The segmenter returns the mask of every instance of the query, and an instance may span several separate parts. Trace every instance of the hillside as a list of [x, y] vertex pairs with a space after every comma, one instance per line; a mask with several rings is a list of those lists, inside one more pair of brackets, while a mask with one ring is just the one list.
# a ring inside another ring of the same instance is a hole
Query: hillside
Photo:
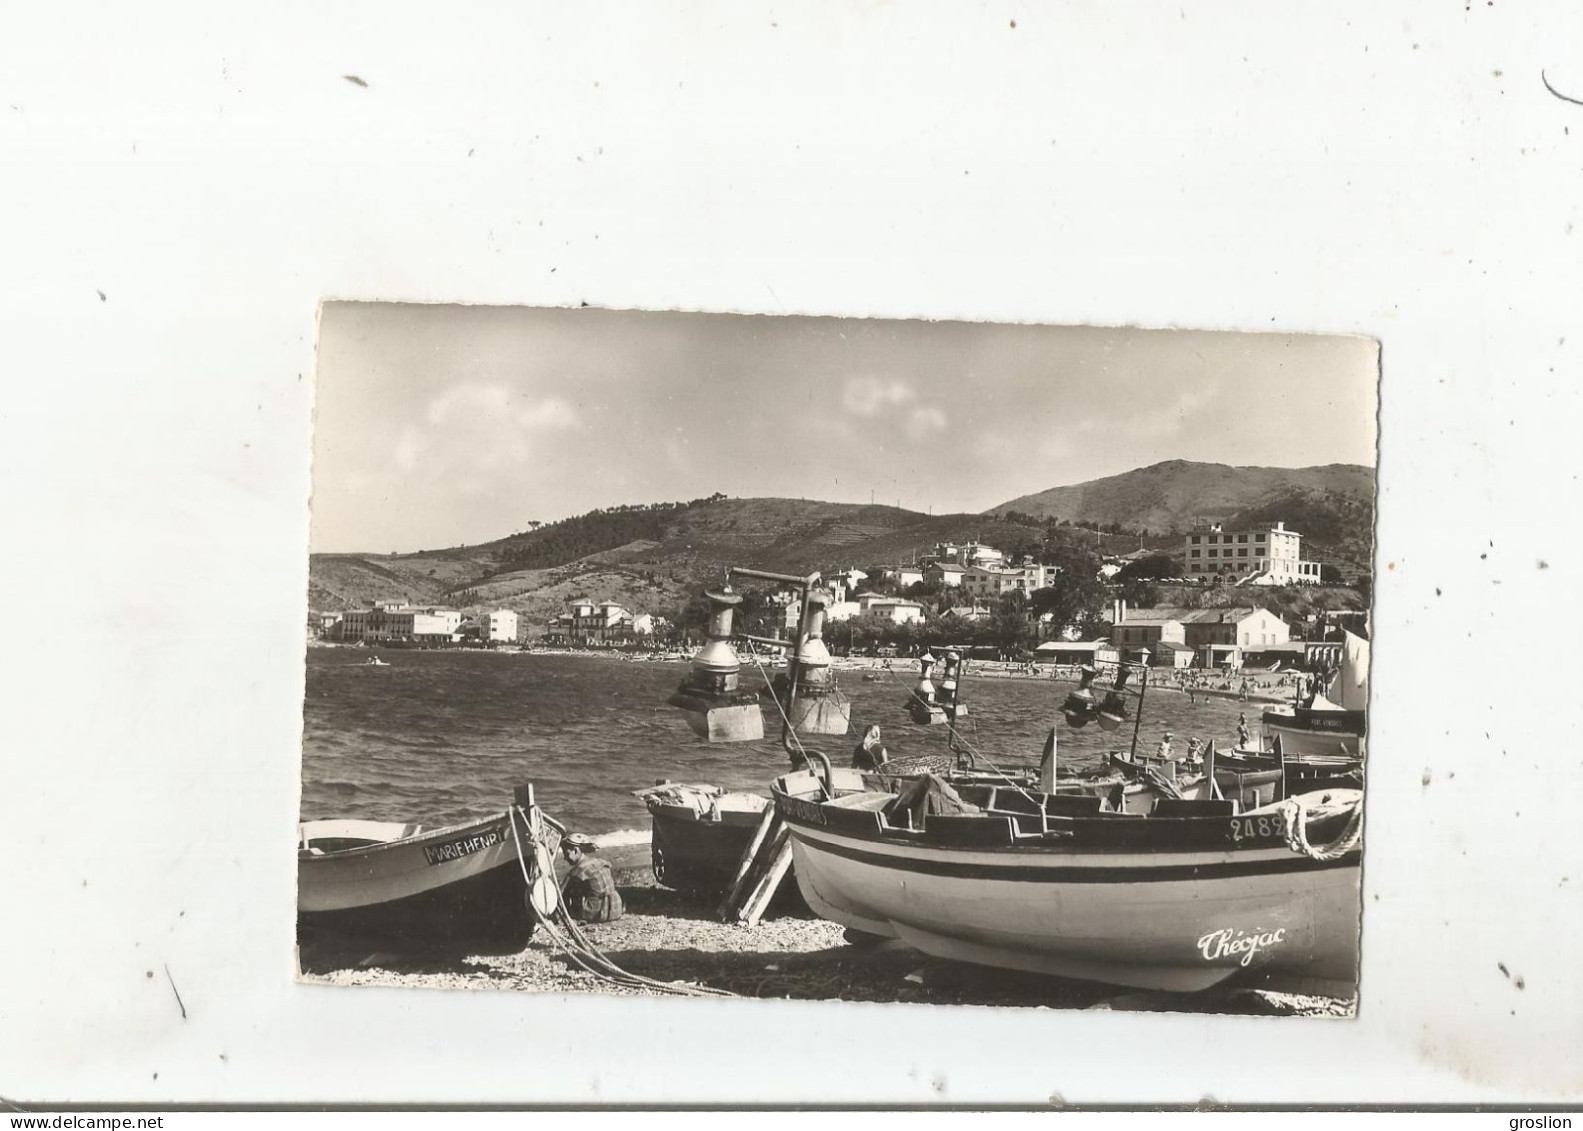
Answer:
[[1339, 464], [1300, 468], [1244, 467], [1174, 460], [1118, 475], [1026, 495], [991, 508], [988, 513], [1003, 515], [1013, 512], [1038, 518], [1117, 525], [1127, 530], [1182, 534], [1200, 523], [1221, 522], [1231, 526], [1278, 520], [1305, 535], [1305, 553], [1366, 567], [1371, 555], [1375, 471], [1365, 466]]
[[1048, 537], [1092, 544], [1088, 532], [1050, 525], [1061, 519], [1151, 531], [1150, 544], [1173, 550], [1169, 531], [1189, 528], [1198, 518], [1236, 523], [1279, 519], [1305, 535], [1308, 555], [1367, 571], [1372, 535], [1373, 471], [1344, 465], [1303, 469], [1241, 468], [1178, 461], [1013, 500], [984, 514], [927, 515], [894, 507], [778, 498], [731, 499], [719, 494], [694, 501], [619, 507], [540, 525], [488, 543], [401, 555], [325, 554], [310, 557], [310, 607], [319, 611], [345, 610], [378, 601], [443, 604], [468, 610], [511, 607], [537, 628], [577, 597], [618, 601], [639, 612], [671, 613], [685, 604], [688, 587], [720, 581], [728, 564], [792, 574], [911, 561], [940, 542], [978, 539], [1013, 554], [1036, 549]]
[[1294, 493], [1315, 495], [1336, 494], [1371, 501], [1374, 494], [1375, 470], [1363, 466], [1338, 464], [1303, 468], [1245, 467], [1175, 460], [1117, 475], [1026, 495], [991, 508], [985, 513], [1000, 514], [1016, 511], [1038, 517], [1116, 524], [1129, 529], [1162, 532], [1184, 532], [1200, 522], [1220, 522]]
[[1040, 530], [981, 515], [930, 516], [893, 507], [786, 499], [729, 499], [717, 496], [686, 503], [593, 512], [479, 545], [402, 555], [313, 555], [310, 559], [310, 607], [331, 612], [379, 601], [433, 602], [464, 608], [513, 608], [535, 625], [562, 611], [570, 597], [617, 600], [638, 611], [666, 612], [681, 605], [687, 585], [722, 580], [727, 565], [745, 565], [786, 574], [905, 561], [930, 550], [936, 542], [977, 537], [1008, 550], [1032, 549], [1043, 535]]

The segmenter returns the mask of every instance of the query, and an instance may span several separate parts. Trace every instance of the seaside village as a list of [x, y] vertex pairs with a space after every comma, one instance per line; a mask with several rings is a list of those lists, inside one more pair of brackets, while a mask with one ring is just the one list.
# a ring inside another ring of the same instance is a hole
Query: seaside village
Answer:
[[[1096, 580], [1110, 590], [1087, 634], [1052, 611], [1041, 611], [1032, 597], [1051, 586], [1062, 567], [1009, 556], [978, 541], [940, 544], [914, 562], [873, 569], [842, 567], [822, 577], [827, 645], [836, 656], [901, 657], [922, 653], [921, 637], [958, 640], [976, 657], [1031, 664], [1067, 665], [1114, 662], [1146, 652], [1149, 665], [1181, 670], [1323, 672], [1339, 664], [1344, 629], [1361, 630], [1363, 611], [1342, 609], [1285, 617], [1269, 609], [1259, 592], [1273, 586], [1318, 586], [1322, 564], [1302, 558], [1302, 535], [1279, 521], [1244, 530], [1208, 525], [1185, 536], [1179, 559], [1157, 550], [1103, 556]], [[363, 609], [313, 614], [309, 633], [318, 642], [390, 647], [446, 648], [455, 647], [668, 651], [694, 643], [700, 634], [686, 632], [665, 612], [629, 608], [617, 601], [579, 597], [567, 602], [567, 611], [540, 625], [530, 625], [511, 609], [465, 611], [446, 607], [375, 604]], [[1181, 566], [1180, 575], [1148, 578], [1183, 588], [1233, 586], [1247, 594], [1215, 607], [1132, 604], [1116, 582], [1131, 566], [1153, 560]], [[783, 636], [796, 630], [803, 608], [790, 586], [770, 592], [768, 626]], [[1015, 623], [1007, 626], [1009, 595]]]
[[[1186, 534], [1179, 557], [1157, 549], [1104, 559], [1095, 577], [1062, 578], [1059, 565], [1015, 557], [977, 541], [939, 545], [915, 563], [798, 576], [734, 566], [683, 613], [691, 629], [610, 600], [574, 600], [567, 611], [526, 632], [512, 611], [376, 606], [317, 618], [313, 626], [326, 643], [375, 653], [350, 664], [408, 666], [393, 648], [497, 648], [558, 665], [571, 649], [686, 664], [666, 703], [680, 739], [675, 745], [611, 746], [598, 771], [648, 809], [650, 829], [589, 833], [559, 820], [524, 781], [502, 812], [435, 829], [411, 821], [312, 819], [300, 825], [298, 847], [299, 952], [305, 974], [347, 984], [494, 985], [525, 990], [1093, 1006], [1118, 993], [1157, 994], [1155, 1007], [1344, 1015], [1356, 1008], [1369, 631], [1364, 623], [1367, 581], [1304, 558], [1301, 534], [1278, 522], [1241, 529], [1206, 526]], [[778, 731], [784, 758], [743, 760], [734, 788], [700, 782], [701, 744], [770, 742]], [[981, 719], [1006, 711], [1016, 749], [1002, 765], [975, 741]], [[305, 781], [317, 756], [332, 778], [350, 773], [343, 743], [323, 754], [305, 749]], [[662, 726], [661, 703], [623, 709]], [[1001, 680], [994, 694], [963, 693], [985, 675]], [[1081, 593], [1081, 606], [1051, 607], [1049, 593]], [[415, 670], [449, 671], [441, 656], [411, 664]], [[835, 672], [863, 669], [845, 692]], [[411, 947], [425, 955], [414, 967], [397, 958]]]

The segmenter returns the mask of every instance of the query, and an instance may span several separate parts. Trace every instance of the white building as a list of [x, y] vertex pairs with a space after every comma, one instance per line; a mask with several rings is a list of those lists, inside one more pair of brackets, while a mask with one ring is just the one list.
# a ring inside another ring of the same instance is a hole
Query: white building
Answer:
[[457, 640], [462, 619], [461, 611], [439, 607], [416, 607], [405, 605], [376, 605], [371, 608], [347, 611], [341, 615], [340, 636], [342, 640], [399, 640], [417, 643], [451, 643]]
[[478, 619], [483, 639], [488, 642], [517, 643], [519, 636], [519, 620], [517, 612], [507, 609], [500, 609], [479, 614]]
[[897, 598], [866, 593], [856, 596], [855, 601], [862, 616], [873, 616], [899, 623], [921, 622], [924, 618], [922, 606], [918, 603]]
[[924, 573], [925, 580], [937, 584], [943, 588], [958, 587], [962, 582], [967, 568], [959, 564], [944, 562], [935, 562], [925, 568]]
[[[1244, 654], [1289, 642], [1291, 629], [1281, 617], [1267, 609], [1246, 607], [1214, 609], [1154, 608], [1129, 610], [1125, 602], [1117, 601], [1111, 639], [1118, 648], [1129, 650], [1145, 647], [1152, 651], [1155, 663], [1169, 663], [1162, 645], [1171, 644], [1187, 650], [1204, 667], [1241, 667]], [[1181, 664], [1187, 662], [1178, 655], [1174, 662]]]
[[1321, 563], [1301, 560], [1301, 534], [1285, 529], [1283, 521], [1270, 525], [1227, 531], [1219, 524], [1196, 529], [1185, 537], [1185, 569], [1188, 577], [1204, 582], [1231, 581], [1240, 585], [1319, 584]]
[[905, 588], [922, 581], [924, 576], [922, 567], [914, 565], [903, 565], [883, 568], [880, 575], [882, 579], [896, 582], [900, 587]]
[[984, 565], [998, 565], [1004, 561], [1004, 552], [973, 540], [961, 544], [951, 543], [940, 543], [935, 546], [931, 557], [937, 562], [957, 565], [965, 567], [977, 564]]
[[1027, 595], [1038, 589], [1050, 586], [1059, 571], [1058, 567], [1032, 563], [1016, 566], [992, 565], [977, 565], [967, 568], [962, 581], [962, 588], [974, 598], [993, 598], [1010, 592], [1019, 591]]

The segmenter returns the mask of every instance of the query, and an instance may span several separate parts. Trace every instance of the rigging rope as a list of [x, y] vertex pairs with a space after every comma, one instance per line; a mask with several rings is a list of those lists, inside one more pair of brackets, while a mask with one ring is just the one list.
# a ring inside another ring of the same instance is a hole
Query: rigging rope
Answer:
[[1283, 817], [1287, 845], [1289, 849], [1318, 861], [1329, 861], [1338, 859], [1354, 850], [1362, 839], [1362, 798], [1359, 794], [1350, 800], [1350, 810], [1347, 824], [1329, 845], [1315, 846], [1308, 840], [1307, 825], [1310, 818], [1323, 804], [1305, 801], [1306, 795], [1286, 799], [1275, 806], [1275, 810]]
[[[1042, 803], [1007, 772], [999, 767], [987, 756], [978, 751], [962, 732], [957, 728], [955, 720], [948, 717], [946, 723], [948, 734], [961, 743], [969, 754], [975, 767], [981, 759], [991, 773], [997, 775], [1024, 797], [1029, 802], [1042, 809]], [[894, 670], [884, 669], [886, 675], [891, 676], [894, 683]], [[966, 673], [965, 660], [961, 672]]]
[[[739, 995], [712, 987], [662, 981], [627, 971], [605, 955], [586, 936], [565, 909], [564, 893], [552, 870], [548, 877], [555, 886], [558, 897], [556, 911], [548, 916], [541, 912], [531, 897], [533, 882], [526, 863], [524, 850], [516, 819], [519, 815], [526, 827], [530, 823], [521, 806], [513, 806], [511, 824], [518, 862], [527, 887], [526, 902], [535, 919], [543, 926], [552, 943], [574, 963], [595, 978], [613, 985], [652, 990], [660, 993], [697, 997], [735, 997]], [[568, 937], [564, 939], [554, 919], [559, 919]]]

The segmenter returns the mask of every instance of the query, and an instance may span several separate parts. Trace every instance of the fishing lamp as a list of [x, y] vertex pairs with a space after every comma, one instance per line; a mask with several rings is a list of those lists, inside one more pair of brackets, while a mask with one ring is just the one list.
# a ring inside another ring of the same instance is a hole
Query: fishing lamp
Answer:
[[709, 591], [704, 594], [711, 606], [707, 632], [708, 640], [693, 658], [691, 671], [667, 702], [682, 710], [693, 732], [713, 742], [755, 741], [763, 738], [763, 720], [756, 695], [741, 693], [739, 685], [740, 661], [729, 641], [735, 609], [743, 600], [726, 586], [721, 592]]
[[1108, 731], [1114, 731], [1124, 723], [1129, 715], [1125, 691], [1131, 672], [1127, 667], [1119, 668], [1111, 689], [1105, 696], [1102, 705], [1098, 708], [1097, 720], [1102, 728]]
[[[796, 655], [799, 669], [798, 685], [795, 697], [789, 706], [789, 718], [794, 729], [811, 734], [846, 735], [850, 724], [850, 704], [836, 686], [831, 666], [830, 652], [821, 638], [830, 600], [823, 592], [813, 592], [807, 598], [806, 632], [798, 643]], [[784, 686], [779, 678], [776, 685]]]
[[1088, 724], [1098, 711], [1098, 705], [1094, 695], [1090, 688], [1098, 673], [1097, 668], [1085, 664], [1080, 671], [1080, 687], [1068, 695], [1062, 707], [1062, 712], [1068, 724], [1075, 729], [1080, 729]]

